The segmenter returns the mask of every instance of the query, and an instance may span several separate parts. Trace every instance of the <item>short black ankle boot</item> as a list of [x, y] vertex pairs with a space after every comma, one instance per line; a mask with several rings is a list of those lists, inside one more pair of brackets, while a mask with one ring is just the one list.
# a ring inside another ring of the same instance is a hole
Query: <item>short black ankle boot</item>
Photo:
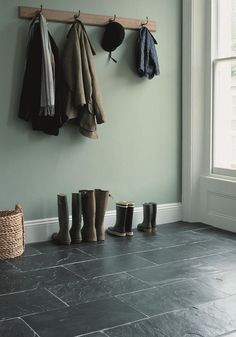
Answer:
[[139, 224], [138, 224], [137, 228], [139, 231], [151, 233], [152, 231], [151, 217], [152, 211], [152, 205], [151, 207], [150, 203], [144, 203], [143, 206], [143, 222]]
[[116, 203], [116, 222], [114, 226], [112, 227], [108, 227], [107, 232], [108, 234], [120, 237], [125, 237], [126, 235], [125, 225], [126, 221], [127, 211], [128, 207], [128, 203], [123, 201]]

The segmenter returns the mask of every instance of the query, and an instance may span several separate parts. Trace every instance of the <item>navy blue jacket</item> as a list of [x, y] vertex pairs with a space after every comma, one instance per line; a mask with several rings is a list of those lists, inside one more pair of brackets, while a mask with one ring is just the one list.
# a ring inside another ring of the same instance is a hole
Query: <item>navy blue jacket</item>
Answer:
[[155, 75], [159, 75], [160, 73], [158, 58], [155, 46], [157, 43], [155, 39], [148, 29], [146, 27], [142, 27], [139, 31], [139, 35], [137, 40], [136, 49], [136, 63], [137, 71], [140, 77], [144, 77], [145, 75], [148, 79], [152, 79]]

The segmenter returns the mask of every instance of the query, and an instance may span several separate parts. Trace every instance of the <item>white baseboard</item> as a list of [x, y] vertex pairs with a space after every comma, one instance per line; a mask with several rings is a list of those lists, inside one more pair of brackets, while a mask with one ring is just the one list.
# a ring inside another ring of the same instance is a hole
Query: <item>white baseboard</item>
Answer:
[[[27, 221], [25, 221], [25, 237], [26, 243], [31, 243], [35, 242], [48, 241], [53, 233], [58, 231], [58, 217], [54, 218], [42, 219]], [[157, 224], [161, 224], [174, 222], [182, 220], [182, 203], [172, 203], [170, 204], [163, 204], [157, 206]], [[104, 222], [105, 228], [115, 224], [116, 216], [116, 210], [108, 211], [106, 213]], [[138, 223], [142, 222], [143, 216], [143, 207], [136, 207], [134, 210], [133, 225], [134, 229]], [[71, 216], [70, 219], [71, 222]]]

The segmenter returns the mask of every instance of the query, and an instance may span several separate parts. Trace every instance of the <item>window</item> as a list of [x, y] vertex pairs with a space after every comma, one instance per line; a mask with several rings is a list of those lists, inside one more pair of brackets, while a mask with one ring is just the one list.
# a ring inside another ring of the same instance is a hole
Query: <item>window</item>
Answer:
[[214, 26], [215, 39], [213, 66], [213, 140], [213, 154], [212, 169], [213, 173], [236, 176], [236, 0], [215, 0], [215, 28]]

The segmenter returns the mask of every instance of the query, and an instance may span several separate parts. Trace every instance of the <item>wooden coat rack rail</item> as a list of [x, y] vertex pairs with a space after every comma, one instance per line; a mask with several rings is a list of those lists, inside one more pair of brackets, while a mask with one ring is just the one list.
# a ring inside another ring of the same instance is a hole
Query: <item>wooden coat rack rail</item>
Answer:
[[[105, 26], [109, 21], [114, 19], [121, 24], [124, 28], [129, 29], [135, 29], [135, 30], [140, 28], [142, 24], [146, 27], [152, 32], [156, 32], [156, 22], [154, 21], [148, 20], [148, 18], [144, 20], [127, 18], [117, 17], [113, 15], [109, 16], [98, 15], [85, 13], [79, 13], [79, 19], [83, 24], [88, 25], [101, 26]], [[67, 23], [72, 23], [75, 19], [75, 15], [77, 15], [77, 12], [57, 10], [42, 8], [42, 13], [48, 21], [51, 21]], [[28, 7], [18, 6], [20, 18], [30, 19], [36, 15], [41, 9], [33, 7]]]

